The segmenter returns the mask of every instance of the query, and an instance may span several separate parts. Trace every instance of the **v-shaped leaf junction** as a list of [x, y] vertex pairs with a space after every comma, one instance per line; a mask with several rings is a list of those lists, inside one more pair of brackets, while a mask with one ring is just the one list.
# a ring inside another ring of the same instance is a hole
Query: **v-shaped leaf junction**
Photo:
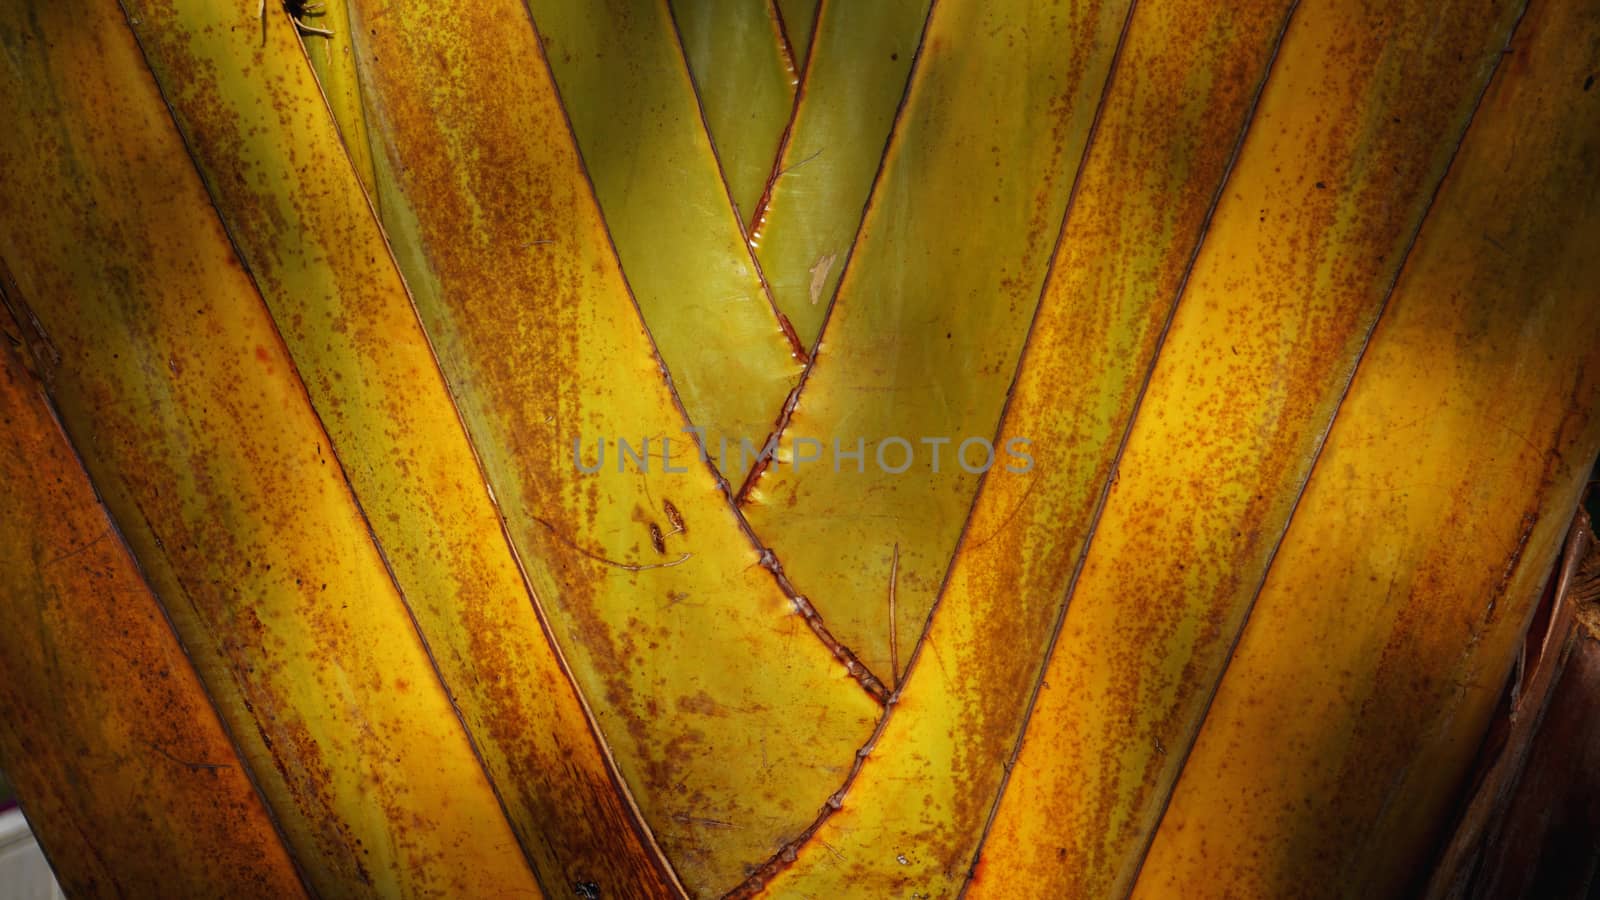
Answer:
[[[1397, 891], [1426, 857], [1484, 730], [1600, 439], [1600, 218], [1599, 9], [1574, 0], [1497, 0], [1466, 15], [1435, 2], [1036, 0], [574, 0], [0, 3], [8, 126], [0, 135], [3, 466], [25, 490], [0, 505], [0, 560], [17, 581], [0, 628], [19, 644], [1, 666], [0, 749], [69, 888], [149, 895], [167, 876], [199, 893], [228, 869], [271, 896], [1255, 896]], [[112, 679], [87, 643], [109, 648], [141, 678]], [[92, 767], [68, 763], [97, 743], [119, 748]]]

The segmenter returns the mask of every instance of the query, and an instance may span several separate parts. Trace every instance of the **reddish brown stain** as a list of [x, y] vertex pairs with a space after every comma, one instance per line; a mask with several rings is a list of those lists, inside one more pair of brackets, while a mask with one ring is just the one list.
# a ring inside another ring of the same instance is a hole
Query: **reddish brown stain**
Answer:
[[[0, 757], [65, 890], [86, 895], [204, 894], [227, 882], [242, 896], [302, 897], [305, 890], [239, 757], [160, 608], [46, 406], [42, 386], [23, 369], [19, 347], [0, 346], [0, 444], [0, 474], [10, 487], [0, 499], [0, 521], [27, 531], [0, 537], [0, 562], [8, 572], [9, 600], [0, 607], [0, 623], [10, 637], [0, 665], [0, 700], [7, 714], [0, 730]], [[0, 305], [0, 331], [22, 334]]]

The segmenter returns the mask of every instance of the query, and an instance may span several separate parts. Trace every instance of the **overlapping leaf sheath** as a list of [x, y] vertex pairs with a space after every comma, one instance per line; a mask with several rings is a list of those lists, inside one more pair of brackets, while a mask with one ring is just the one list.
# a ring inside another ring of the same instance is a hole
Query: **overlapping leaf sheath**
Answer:
[[[404, 270], [537, 597], [646, 818], [691, 892], [725, 890], [809, 822], [877, 718], [878, 706], [815, 637], [770, 572], [710, 467], [700, 461], [612, 252], [533, 30], [516, 0], [495, 0], [447, 10], [421, 0], [357, 0], [363, 79], [386, 152], [380, 160], [380, 188]], [[618, 452], [625, 439], [636, 458]]]
[[1304, 0], [1298, 5], [1170, 326], [1098, 519], [969, 893], [973, 897], [1118, 895], [1128, 889], [1350, 378], [1522, 6], [1510, 2], [1470, 13], [1420, 1], [1373, 8], [1347, 0]]
[[[911, 85], [815, 362], [782, 435], [776, 461], [749, 489], [747, 515], [758, 533], [767, 538], [799, 590], [813, 596], [833, 633], [887, 681], [898, 647], [909, 648], [920, 633], [966, 516], [984, 456], [981, 446], [966, 447], [967, 469], [957, 461], [963, 442], [992, 439], [1057, 235], [1129, 3], [1073, 3], [996, 2], [935, 5]], [[892, 584], [898, 600], [893, 623], [886, 602]], [[996, 465], [1022, 463], [997, 452]], [[795, 467], [798, 454], [819, 460]]]
[[[0, 24], [12, 76], [0, 80], [0, 101], [12, 114], [0, 139], [0, 252], [16, 278], [10, 299], [24, 308], [35, 352], [67, 431], [246, 758], [312, 888], [323, 896], [534, 895], [539, 889], [419, 637], [258, 293], [233, 251], [119, 8], [104, 3], [0, 4]], [[240, 28], [260, 27], [242, 2]]]
[[[1600, 113], [1600, 10], [1571, 0], [1173, 0], [1163, 3], [781, 0], [334, 0], [326, 5], [247, 0], [0, 1], [0, 300], [0, 454], [0, 634], [0, 752], [68, 886], [85, 893], [370, 896], [1100, 897], [1393, 895], [1413, 886], [1495, 703], [1600, 435]], [[749, 458], [776, 420], [777, 461], [746, 476]]]
[[796, 65], [802, 68], [809, 52], [809, 47], [816, 19], [823, 0], [773, 0], [779, 13], [784, 30], [784, 36], [789, 46], [790, 55]]
[[[319, 85], [337, 124], [349, 159], [368, 195], [375, 195], [375, 179], [371, 147], [355, 61], [353, 30], [350, 23], [347, 0], [318, 0], [318, 15], [303, 21], [319, 31], [307, 34], [305, 53], [313, 65]], [[282, 38], [275, 40], [264, 32], [261, 47], [275, 46], [274, 56], [284, 53]], [[234, 43], [235, 52], [242, 50], [242, 45]], [[130, 4], [130, 8], [142, 8], [143, 4]], [[275, 12], [272, 21], [282, 22]], [[241, 35], [228, 35], [236, 39]]]
[[1590, 516], [1580, 511], [1569, 530], [1558, 565], [1548, 579], [1548, 606], [1541, 600], [1511, 679], [1515, 693], [1495, 712], [1463, 801], [1446, 821], [1436, 863], [1423, 886], [1417, 877], [1419, 895], [1430, 898], [1577, 897], [1588, 891], [1600, 862], [1591, 836], [1595, 833], [1594, 807], [1600, 792], [1593, 777], [1600, 768], [1600, 571], [1600, 546], [1594, 543]]
[[963, 884], [1024, 715], [1065, 591], [1168, 316], [1286, 20], [1288, 0], [1221, 6], [1206, 0], [1138, 6], [1117, 63], [1138, 77], [1113, 76], [1007, 408], [1001, 441], [1026, 435], [1035, 464], [1025, 472], [996, 467], [986, 476], [939, 603], [892, 714], [842, 804], [773, 884], [773, 896], [952, 895]]
[[792, 123], [759, 209], [748, 221], [751, 237], [778, 310], [788, 318], [804, 348], [815, 344], [850, 251], [922, 37], [930, 0], [881, 0], [877, 2], [828, 2], [819, 9], [817, 43], [807, 63]]
[[[709, 446], [762, 441], [799, 373], [798, 346], [790, 341], [774, 310], [724, 184], [665, 0], [527, 0], [558, 86], [560, 98], [631, 289], [692, 423], [704, 429]], [[507, 81], [503, 69], [494, 89], [499, 92]]]
[[264, 804], [169, 625], [46, 404], [41, 386], [23, 364], [19, 327], [0, 310], [0, 493], [0, 565], [7, 575], [0, 625], [6, 644], [0, 662], [0, 764], [25, 797], [29, 817], [65, 890], [73, 896], [203, 896], [228, 883], [237, 897], [292, 898], [306, 895]]
[[[155, 3], [127, 0], [144, 50], [236, 246], [274, 317], [390, 567], [546, 891], [560, 895], [582, 882], [631, 897], [674, 894], [673, 878], [640, 824], [539, 615], [404, 284], [319, 96], [290, 23], [275, 14], [264, 37], [248, 25], [251, 6], [196, 0]], [[307, 40], [313, 54], [324, 37]]]
[[671, 11], [695, 84], [695, 89], [732, 199], [740, 213], [741, 221], [748, 226], [765, 189], [792, 111], [799, 72], [787, 52], [773, 0], [672, 0]]
[[1182, 775], [1138, 882], [1137, 896], [1390, 895], [1415, 882], [1495, 705], [1542, 578], [1546, 575], [1600, 441], [1600, 256], [1600, 114], [1585, 81], [1600, 68], [1600, 12], [1593, 5], [1534, 0], [1432, 208], [1334, 426]]

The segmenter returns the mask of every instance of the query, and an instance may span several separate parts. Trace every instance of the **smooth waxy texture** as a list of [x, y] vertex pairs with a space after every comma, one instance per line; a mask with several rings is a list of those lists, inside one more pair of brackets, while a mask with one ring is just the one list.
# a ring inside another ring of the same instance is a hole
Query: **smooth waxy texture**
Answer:
[[[357, 0], [362, 71], [379, 132], [388, 136], [379, 171], [397, 251], [533, 588], [649, 824], [692, 893], [724, 891], [810, 821], [875, 720], [879, 708], [814, 636], [769, 571], [708, 466], [699, 461], [608, 242], [533, 32], [515, 0], [497, 0], [443, 13], [432, 3]], [[649, 439], [649, 460], [620, 458], [619, 438], [636, 450]], [[506, 83], [507, 68], [524, 75]]]
[[820, 9], [815, 48], [807, 65], [789, 133], [758, 212], [749, 220], [751, 237], [778, 310], [788, 318], [804, 348], [814, 347], [850, 251], [906, 86], [928, 14], [929, 0], [880, 0], [876, 2], [829, 2]]
[[671, 0], [672, 14], [729, 192], [740, 213], [741, 221], [748, 226], [763, 194], [792, 111], [799, 72], [785, 51], [781, 29], [772, 0]]
[[1600, 240], [1600, 116], [1584, 82], [1600, 65], [1600, 17], [1592, 6], [1537, 0], [1531, 5], [1432, 210], [1341, 410], [1181, 778], [1139, 879], [1136, 896], [1392, 895], [1405, 892], [1450, 806], [1501, 688], [1533, 601], [1562, 537], [1600, 437], [1600, 305], [1594, 302]]
[[[784, 400], [799, 377], [798, 345], [791, 342], [774, 310], [719, 170], [666, 0], [527, 0], [587, 171], [629, 285], [691, 421], [703, 430], [708, 447], [737, 446], [741, 439], [758, 444], [766, 437]], [[505, 90], [501, 75], [494, 92]]]
[[1302, 0], [1295, 12], [1164, 343], [1092, 537], [969, 894], [1106, 897], [1127, 891], [1331, 420], [1426, 210], [1520, 9], [1500, 3], [1492, 14], [1447, 15], [1420, 1], [1376, 10], [1345, 0]]
[[[746, 512], [757, 532], [767, 539], [799, 590], [810, 595], [835, 635], [886, 681], [920, 634], [971, 503], [983, 452], [977, 444], [967, 448], [968, 471], [957, 462], [958, 448], [971, 439], [991, 440], [1040, 289], [1129, 5], [1117, 2], [1075, 5], [1014, 2], [935, 6], [911, 87], [816, 359], [782, 435], [775, 462], [748, 490]], [[897, 605], [893, 624], [886, 604], [893, 572]], [[994, 465], [1025, 465], [997, 447]], [[842, 460], [860, 441], [864, 457]]]
[[[539, 890], [363, 519], [260, 297], [234, 254], [120, 9], [102, 4], [0, 5], [0, 27], [16, 77], [0, 80], [0, 102], [14, 113], [0, 140], [0, 250], [15, 276], [14, 302], [26, 307], [34, 350], [68, 433], [235, 737], [312, 888], [323, 897], [534, 894]], [[237, 3], [238, 27], [259, 33], [252, 3]]]
[[1159, 338], [1285, 20], [1285, 0], [1221, 7], [1206, 0], [1140, 7], [1135, 12], [1117, 64], [1141, 75], [1112, 80], [1001, 429], [1002, 440], [1028, 435], [1035, 464], [1025, 473], [998, 468], [987, 474], [934, 616], [891, 718], [837, 811], [772, 886], [773, 896], [845, 896], [854, 888], [866, 896], [952, 896], [963, 883], [1011, 751], [1067, 585]]
[[201, 896], [228, 882], [235, 897], [300, 898], [306, 894], [264, 805], [173, 632], [45, 402], [43, 389], [23, 365], [20, 328], [0, 309], [0, 444], [0, 563], [6, 574], [6, 596], [0, 607], [0, 629], [7, 646], [0, 658], [0, 764], [25, 797], [27, 814], [65, 891], [75, 896]]
[[[146, 54], [237, 248], [267, 303], [388, 562], [545, 889], [557, 896], [584, 882], [626, 896], [669, 896], [676, 891], [670, 871], [645, 833], [537, 612], [444, 380], [368, 201], [340, 149], [340, 135], [322, 108], [316, 81], [290, 29], [277, 19], [258, 57], [255, 32], [233, 27], [245, 2], [230, 7], [207, 0], [180, 0], [163, 4], [129, 1]], [[324, 38], [306, 38], [313, 55]]]

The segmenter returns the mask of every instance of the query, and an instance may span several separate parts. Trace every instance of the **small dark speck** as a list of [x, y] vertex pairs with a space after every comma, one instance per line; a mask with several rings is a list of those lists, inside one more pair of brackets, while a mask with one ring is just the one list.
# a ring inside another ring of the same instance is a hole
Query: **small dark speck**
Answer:
[[596, 883], [591, 881], [580, 881], [573, 884], [574, 895], [585, 900], [600, 900], [601, 896], [600, 886]]
[[1595, 76], [1591, 74], [1585, 80], [1583, 84], [1583, 91], [1588, 92], [1594, 85], [1596, 78]]
[[891, 54], [891, 61], [898, 61], [898, 54], [899, 53], [895, 52]]
[[1320, 190], [1321, 189], [1326, 189], [1326, 185], [1325, 182], [1319, 181], [1315, 183], [1315, 187]]

